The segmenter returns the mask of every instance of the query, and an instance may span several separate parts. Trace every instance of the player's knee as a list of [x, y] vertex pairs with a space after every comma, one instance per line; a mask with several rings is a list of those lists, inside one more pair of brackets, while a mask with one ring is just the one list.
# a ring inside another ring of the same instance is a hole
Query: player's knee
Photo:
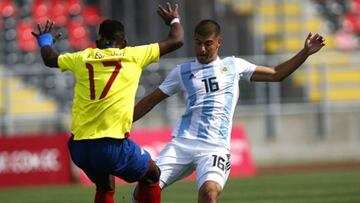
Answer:
[[142, 179], [141, 178], [140, 182], [149, 183], [154, 183], [159, 181], [161, 172], [158, 166], [153, 162], [152, 163], [149, 168], [149, 169]]
[[207, 183], [202, 185], [199, 191], [199, 202], [201, 203], [205, 202], [210, 203], [216, 203], [219, 197], [221, 192], [221, 188], [219, 184], [212, 182], [207, 182]]
[[115, 179], [111, 174], [109, 177], [105, 178], [98, 178], [93, 181], [95, 183], [96, 187], [97, 190], [104, 191], [111, 191], [115, 190]]
[[200, 203], [216, 203], [219, 197], [220, 193], [218, 191], [210, 189], [211, 190], [203, 190], [200, 192], [199, 193], [199, 197]]

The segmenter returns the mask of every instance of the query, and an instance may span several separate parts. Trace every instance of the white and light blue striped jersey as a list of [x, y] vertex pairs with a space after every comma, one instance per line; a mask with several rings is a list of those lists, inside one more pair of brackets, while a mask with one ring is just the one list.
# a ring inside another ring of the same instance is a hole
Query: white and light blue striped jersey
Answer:
[[184, 113], [178, 121], [172, 133], [173, 137], [180, 137], [188, 139], [195, 139], [226, 147], [230, 150], [230, 137], [232, 125], [232, 120], [239, 93], [239, 80], [244, 79], [249, 81], [256, 67], [257, 66], [241, 58], [229, 57], [222, 59], [218, 58], [210, 64], [200, 64], [197, 60], [190, 62], [178, 65], [170, 73], [159, 87], [162, 92], [170, 96], [181, 90], [185, 92], [186, 108]]

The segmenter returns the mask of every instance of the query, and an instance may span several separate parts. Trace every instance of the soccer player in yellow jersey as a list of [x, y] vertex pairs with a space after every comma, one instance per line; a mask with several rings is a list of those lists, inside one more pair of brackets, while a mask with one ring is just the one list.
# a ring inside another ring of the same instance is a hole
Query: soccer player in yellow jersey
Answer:
[[180, 48], [183, 43], [183, 29], [179, 20], [178, 5], [173, 6], [168, 3], [167, 5], [159, 5], [158, 13], [166, 24], [171, 27], [167, 38], [161, 42], [140, 46], [131, 47], [127, 46], [125, 38], [124, 27], [121, 23], [115, 20], [105, 20], [100, 25], [98, 39], [96, 43], [97, 48], [90, 48], [73, 53], [58, 54], [52, 47], [54, 41], [52, 33], [54, 23], [48, 20], [44, 26], [38, 24], [38, 33], [31, 32], [37, 38], [44, 64], [50, 67], [57, 67], [62, 71], [70, 71], [74, 74], [76, 81], [72, 113], [72, 136], [69, 140], [68, 144], [71, 157], [74, 163], [81, 168], [96, 186], [95, 203], [113, 203], [115, 187], [114, 175], [128, 182], [138, 181], [140, 186], [139, 193], [139, 201], [145, 203], [160, 202], [160, 191], [159, 182], [160, 170], [152, 160], [149, 154], [141, 148], [129, 138], [132, 122], [135, 96], [142, 71], [149, 64], [158, 61], [160, 56]]

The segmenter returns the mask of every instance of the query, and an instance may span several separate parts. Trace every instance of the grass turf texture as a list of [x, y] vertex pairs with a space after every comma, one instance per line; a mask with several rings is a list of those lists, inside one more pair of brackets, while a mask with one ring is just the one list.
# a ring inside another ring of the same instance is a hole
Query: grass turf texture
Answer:
[[[232, 179], [229, 180], [221, 197], [219, 202], [226, 203], [325, 203], [360, 203], [360, 169], [353, 170], [342, 170], [322, 172], [305, 172], [293, 174], [260, 175], [255, 177], [248, 178]], [[70, 202], [85, 203], [93, 202], [94, 188], [75, 184], [76, 185], [53, 186], [6, 188], [0, 188], [0, 203], [66, 203]], [[194, 182], [178, 182], [163, 191], [162, 203], [173, 203], [196, 202], [197, 197], [196, 186]], [[117, 185], [115, 198], [118, 203], [126, 203], [130, 202], [130, 195], [133, 185]]]

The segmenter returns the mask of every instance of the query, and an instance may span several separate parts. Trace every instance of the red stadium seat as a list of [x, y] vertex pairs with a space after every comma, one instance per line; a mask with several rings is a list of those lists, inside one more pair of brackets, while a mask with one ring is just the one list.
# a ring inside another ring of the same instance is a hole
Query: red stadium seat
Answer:
[[352, 0], [351, 3], [351, 11], [355, 13], [360, 14], [360, 0]]
[[91, 46], [91, 42], [89, 36], [89, 31], [83, 20], [78, 19], [74, 19], [69, 22], [67, 26], [69, 42], [71, 47], [79, 50], [82, 49], [89, 48], [87, 47]]
[[68, 20], [68, 15], [67, 17], [69, 7], [68, 2], [63, 0], [52, 0], [51, 3], [51, 8], [50, 10], [51, 18], [56, 24], [56, 25], [61, 27], [65, 25], [67, 25], [66, 24]]
[[35, 22], [39, 22], [42, 23], [49, 19], [49, 6], [47, 1], [43, 0], [34, 0], [32, 6], [31, 10], [32, 14], [32, 17]]
[[0, 12], [1, 16], [6, 17], [12, 16], [15, 15], [17, 10], [15, 5], [12, 0], [1, 0], [0, 3]]
[[34, 25], [32, 21], [30, 20], [22, 20], [17, 24], [16, 31], [18, 33], [17, 37], [17, 41], [19, 49], [25, 52], [33, 52], [37, 51], [38, 47], [35, 39], [32, 35], [31, 32], [33, 31]]
[[70, 15], [79, 15], [81, 13], [82, 9], [82, 5], [80, 0], [68, 0], [68, 11]]
[[82, 11], [82, 16], [83, 16], [86, 23], [90, 25], [93, 25], [98, 26], [98, 24], [102, 21], [102, 17], [98, 8], [99, 7], [93, 6], [85, 6]]
[[360, 20], [358, 14], [354, 13], [348, 13], [344, 15], [343, 21], [343, 26], [347, 28], [345, 29], [351, 30], [356, 33], [360, 33]]

